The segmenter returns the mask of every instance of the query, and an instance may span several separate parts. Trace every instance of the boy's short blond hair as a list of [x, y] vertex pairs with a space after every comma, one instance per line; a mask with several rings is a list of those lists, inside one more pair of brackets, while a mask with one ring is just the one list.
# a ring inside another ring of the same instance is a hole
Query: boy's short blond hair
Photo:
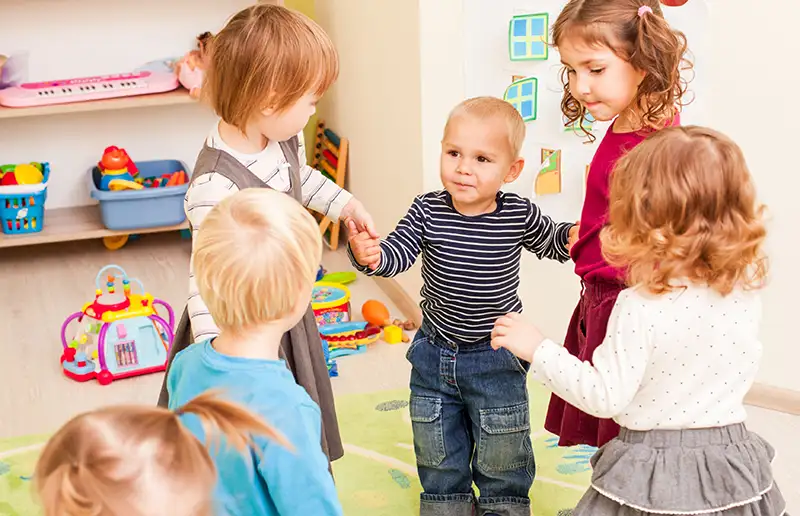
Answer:
[[452, 110], [448, 118], [445, 128], [446, 134], [451, 122], [463, 116], [471, 116], [481, 119], [496, 117], [502, 118], [507, 126], [510, 149], [514, 158], [519, 158], [526, 133], [525, 123], [518, 111], [510, 103], [495, 97], [483, 96], [468, 99], [463, 101]]
[[222, 331], [235, 331], [279, 320], [290, 315], [297, 305], [299, 296], [307, 296], [320, 264], [322, 245], [319, 229], [314, 219], [303, 206], [287, 194], [268, 189], [245, 189], [228, 197], [214, 207], [205, 218], [194, 240], [193, 267], [200, 294], [216, 324]]
[[290, 107], [306, 94], [322, 95], [337, 78], [339, 68], [338, 55], [329, 37], [321, 27], [303, 14], [275, 5], [258, 4], [247, 8], [234, 15], [210, 43], [208, 65], [202, 91], [217, 114], [225, 122], [243, 131], [247, 123], [256, 113], [267, 108], [273, 108], [280, 112]]

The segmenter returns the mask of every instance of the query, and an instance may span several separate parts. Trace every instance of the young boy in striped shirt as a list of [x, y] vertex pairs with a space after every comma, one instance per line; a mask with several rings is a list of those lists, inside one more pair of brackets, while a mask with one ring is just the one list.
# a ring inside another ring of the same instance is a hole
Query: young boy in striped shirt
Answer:
[[[500, 191], [503, 184], [517, 180], [525, 164], [519, 153], [525, 136], [525, 125], [519, 113], [508, 102], [488, 96], [463, 101], [451, 112], [443, 134], [440, 176], [445, 189], [416, 197], [406, 216], [383, 242], [350, 224], [349, 255], [355, 267], [369, 275], [391, 277], [408, 270], [422, 253], [422, 302], [423, 322], [406, 355], [412, 365], [410, 409], [418, 468], [422, 487], [420, 515], [470, 516], [475, 514], [530, 515], [529, 492], [536, 468], [531, 443], [526, 377], [529, 365], [505, 350], [492, 351], [490, 343], [494, 321], [509, 312], [520, 312], [523, 308], [518, 293], [521, 252], [523, 248], [541, 257], [566, 262], [569, 258], [568, 246], [577, 236], [577, 226], [571, 223], [557, 223], [541, 213], [538, 207], [519, 195]], [[471, 486], [476, 483], [481, 496], [476, 500]]]

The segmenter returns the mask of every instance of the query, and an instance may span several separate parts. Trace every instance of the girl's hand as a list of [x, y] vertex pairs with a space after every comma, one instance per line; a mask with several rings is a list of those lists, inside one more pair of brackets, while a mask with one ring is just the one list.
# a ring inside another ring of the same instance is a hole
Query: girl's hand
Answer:
[[359, 231], [355, 223], [352, 219], [347, 219], [346, 223], [349, 230], [349, 241], [350, 249], [357, 263], [368, 267], [375, 271], [380, 263], [381, 254], [380, 241], [376, 238], [372, 238], [368, 232], [364, 231]]
[[371, 216], [366, 210], [361, 202], [353, 197], [347, 204], [341, 212], [340, 219], [346, 221], [351, 220], [354, 222], [358, 232], [367, 232], [370, 237], [374, 239], [380, 239], [379, 233], [375, 230], [374, 223]]
[[506, 348], [519, 358], [528, 362], [532, 362], [534, 353], [545, 339], [539, 330], [532, 324], [526, 321], [520, 313], [510, 313], [496, 320], [491, 336], [491, 345], [493, 349]]

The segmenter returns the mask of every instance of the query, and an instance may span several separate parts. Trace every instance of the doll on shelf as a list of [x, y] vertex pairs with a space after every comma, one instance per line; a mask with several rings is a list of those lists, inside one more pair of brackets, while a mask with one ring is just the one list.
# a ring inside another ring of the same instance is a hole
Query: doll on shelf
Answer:
[[204, 76], [205, 65], [205, 61], [207, 53], [207, 47], [213, 37], [212, 33], [208, 32], [204, 32], [197, 37], [198, 49], [188, 52], [177, 64], [177, 70], [179, 82], [188, 89], [192, 98], [198, 99], [200, 96], [200, 92]]

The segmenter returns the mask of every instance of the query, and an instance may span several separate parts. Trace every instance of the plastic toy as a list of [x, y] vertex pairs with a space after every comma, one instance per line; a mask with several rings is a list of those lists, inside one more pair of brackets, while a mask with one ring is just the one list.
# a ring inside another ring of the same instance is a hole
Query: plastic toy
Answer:
[[110, 190], [139, 189], [143, 187], [134, 182], [134, 177], [138, 172], [133, 161], [130, 158], [126, 151], [115, 146], [111, 146], [106, 148], [100, 162], [97, 164], [102, 176], [99, 188], [106, 191]]
[[0, 55], [0, 89], [4, 89], [9, 87], [18, 85], [28, 80], [28, 52], [25, 52], [9, 55], [11, 56]]
[[141, 72], [58, 80], [21, 84], [0, 90], [0, 105], [8, 107], [28, 107], [70, 103], [166, 92], [174, 90], [179, 86], [178, 79], [174, 73], [160, 73], [144, 71]]
[[335, 272], [326, 274], [317, 280], [322, 282], [341, 284], [343, 285], [351, 283], [357, 279], [357, 274], [354, 272]]
[[334, 359], [343, 356], [361, 353], [366, 351], [368, 345], [377, 341], [380, 336], [381, 331], [379, 327], [374, 326], [362, 321], [350, 321], [352, 322], [333, 323], [324, 325], [319, 327], [320, 336], [323, 341], [323, 345], [328, 348], [330, 358]]
[[[129, 278], [122, 268], [114, 264], [103, 267], [97, 274], [95, 299], [85, 305], [81, 311], [71, 314], [64, 322], [61, 329], [62, 354], [60, 359], [64, 375], [76, 381], [83, 382], [96, 378], [101, 385], [107, 385], [118, 379], [164, 371], [174, 335], [175, 315], [170, 305], [145, 292], [140, 280]], [[74, 320], [81, 324], [72, 340], [67, 341], [67, 329]], [[164, 306], [168, 314], [168, 323], [155, 310], [156, 305]], [[109, 274], [106, 278], [106, 293], [102, 289], [103, 274], [114, 269], [119, 275]], [[137, 284], [142, 291], [139, 295], [131, 292], [131, 283]]]
[[383, 328], [383, 340], [388, 344], [397, 344], [403, 341], [403, 331], [401, 327], [393, 325], [388, 325]]
[[350, 292], [348, 288], [341, 284], [322, 282], [316, 282], [312, 291], [312, 308], [316, 317], [317, 325], [321, 327], [325, 325], [336, 323], [341, 323], [350, 321]]
[[[1, 165], [0, 170], [2, 177], [0, 189], [0, 223], [3, 233], [12, 235], [33, 233], [41, 231], [43, 227], [45, 211], [44, 206], [47, 196], [47, 188], [50, 172], [49, 164], [45, 162], [20, 165]], [[41, 174], [41, 180], [32, 184], [17, 184], [16, 174], [18, 170], [23, 181], [34, 181]]]
[[195, 99], [199, 99], [204, 76], [206, 51], [208, 43], [213, 36], [211, 32], [205, 32], [197, 36], [197, 41], [198, 49], [189, 52], [177, 62], [176, 69], [179, 82], [189, 91], [191, 97]]
[[366, 321], [373, 325], [380, 327], [390, 324], [390, 316], [387, 307], [379, 301], [375, 300], [367, 300], [362, 306], [362, 315]]

